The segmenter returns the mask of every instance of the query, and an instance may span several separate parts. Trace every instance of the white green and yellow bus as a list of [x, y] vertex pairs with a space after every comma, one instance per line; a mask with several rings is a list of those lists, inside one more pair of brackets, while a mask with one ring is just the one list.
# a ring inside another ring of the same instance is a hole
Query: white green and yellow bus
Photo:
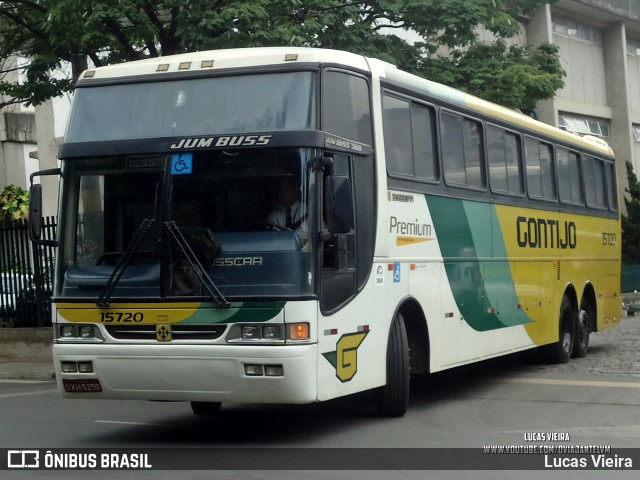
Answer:
[[[53, 314], [55, 378], [65, 398], [189, 401], [195, 414], [214, 414], [224, 402], [305, 404], [372, 390], [380, 413], [397, 417], [407, 410], [411, 375], [438, 371], [536, 347], [557, 363], [588, 354], [589, 335], [617, 324], [620, 316], [620, 227], [614, 156], [604, 141], [579, 137], [464, 93], [400, 71], [388, 63], [341, 51], [298, 48], [259, 48], [198, 52], [85, 70], [78, 82], [64, 142], [59, 149], [61, 183]], [[298, 220], [284, 225], [273, 219], [283, 181], [293, 186]], [[40, 187], [33, 186], [32, 237], [37, 240]]]

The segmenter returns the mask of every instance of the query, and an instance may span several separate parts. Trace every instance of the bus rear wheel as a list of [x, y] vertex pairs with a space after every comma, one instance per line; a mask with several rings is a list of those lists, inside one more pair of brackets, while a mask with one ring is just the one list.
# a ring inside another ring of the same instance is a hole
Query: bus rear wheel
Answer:
[[376, 409], [380, 415], [390, 417], [400, 417], [405, 414], [408, 406], [410, 374], [409, 369], [409, 352], [406, 328], [402, 314], [398, 313], [395, 317], [390, 330], [387, 350], [386, 367], [386, 374], [387, 382], [385, 386], [379, 388], [376, 392]]
[[194, 401], [190, 402], [193, 413], [200, 416], [215, 416], [220, 410], [221, 406], [221, 402], [199, 402]]
[[586, 356], [588, 352], [590, 329], [590, 320], [589, 313], [585, 310], [581, 310], [577, 316], [576, 325], [576, 332], [572, 355], [574, 357], [581, 358]]
[[559, 340], [552, 344], [545, 346], [543, 350], [545, 359], [552, 363], [567, 363], [572, 355], [575, 339], [577, 320], [577, 314], [569, 298], [565, 295], [561, 303], [559, 323]]

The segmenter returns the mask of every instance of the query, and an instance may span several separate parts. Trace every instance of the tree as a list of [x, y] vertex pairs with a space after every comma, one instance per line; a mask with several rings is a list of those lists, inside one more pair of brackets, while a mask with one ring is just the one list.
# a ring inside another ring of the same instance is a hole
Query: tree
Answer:
[[[563, 72], [555, 48], [547, 43], [539, 47], [508, 47], [504, 40], [518, 34], [520, 27], [516, 19], [549, 1], [539, 0], [176, 0], [156, 1], [152, 0], [13, 0], [0, 3], [0, 60], [16, 54], [31, 61], [4, 70], [19, 69], [27, 80], [19, 84], [0, 81], [0, 93], [13, 97], [15, 101], [36, 104], [70, 89], [89, 59], [94, 66], [198, 50], [238, 47], [286, 45], [338, 48], [379, 58], [396, 64], [399, 68], [439, 81], [511, 107], [531, 108], [540, 100], [552, 97], [563, 84]], [[491, 45], [480, 44], [477, 33], [478, 25], [484, 25], [499, 40]], [[61, 62], [69, 62], [73, 67], [73, 74], [63, 79], [50, 73], [60, 67]], [[407, 39], [407, 30], [422, 39], [414, 44]], [[446, 48], [446, 54], [437, 54], [441, 46]]]
[[11, 184], [5, 187], [0, 193], [0, 220], [23, 220], [28, 218], [29, 206], [29, 193], [20, 187]]
[[627, 161], [626, 165], [628, 182], [628, 186], [625, 190], [628, 195], [625, 195], [624, 200], [627, 214], [622, 216], [622, 259], [624, 264], [640, 264], [640, 184], [636, 175], [633, 170], [631, 162]]

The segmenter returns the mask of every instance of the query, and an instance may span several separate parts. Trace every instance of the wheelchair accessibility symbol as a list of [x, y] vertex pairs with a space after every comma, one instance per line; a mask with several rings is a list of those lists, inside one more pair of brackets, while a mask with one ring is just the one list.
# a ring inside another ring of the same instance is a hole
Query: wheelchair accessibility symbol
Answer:
[[171, 158], [171, 174], [176, 175], [191, 174], [192, 172], [193, 157], [192, 153], [180, 153], [178, 154], [173, 154]]
[[394, 283], [398, 283], [401, 281], [400, 274], [400, 263], [394, 263], [393, 268], [393, 281]]

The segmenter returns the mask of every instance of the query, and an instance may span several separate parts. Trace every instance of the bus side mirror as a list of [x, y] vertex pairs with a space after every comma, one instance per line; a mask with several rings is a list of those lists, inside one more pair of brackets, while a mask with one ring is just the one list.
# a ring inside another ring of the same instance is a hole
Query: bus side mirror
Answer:
[[42, 222], [42, 185], [34, 183], [34, 176], [55, 175], [60, 175], [61, 171], [59, 167], [52, 169], [44, 170], [33, 172], [30, 176], [30, 185], [29, 194], [30, 198], [29, 207], [29, 237], [32, 242], [39, 245], [56, 247], [59, 243], [55, 240], [47, 240], [41, 238], [42, 234], [41, 228]]
[[42, 186], [39, 184], [32, 184], [30, 188], [29, 197], [29, 236], [32, 242], [36, 242], [40, 240], [41, 236], [42, 210]]
[[329, 231], [333, 234], [344, 234], [350, 232], [354, 226], [353, 203], [353, 198], [350, 180], [347, 176], [339, 175], [330, 175], [325, 178], [324, 193], [325, 196], [324, 201], [325, 202], [324, 209], [327, 215], [326, 221]]

